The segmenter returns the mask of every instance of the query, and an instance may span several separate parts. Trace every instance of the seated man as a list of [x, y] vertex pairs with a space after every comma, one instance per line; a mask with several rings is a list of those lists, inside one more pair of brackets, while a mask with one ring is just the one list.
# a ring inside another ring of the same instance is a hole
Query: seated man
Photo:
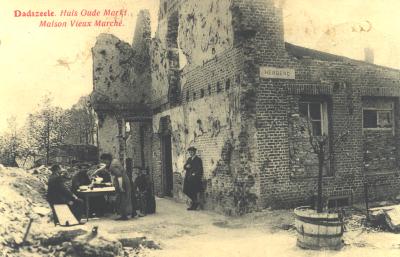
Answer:
[[72, 180], [72, 187], [71, 189], [74, 194], [77, 194], [77, 190], [78, 190], [80, 186], [86, 185], [90, 185], [91, 183], [91, 181], [87, 173], [87, 170], [85, 169], [80, 169], [73, 175]]
[[[72, 180], [72, 185], [71, 189], [72, 191], [75, 195], [79, 195], [78, 190], [80, 186], [86, 185], [90, 185], [91, 183], [91, 179], [89, 178], [88, 171], [86, 168], [81, 168], [73, 175]], [[90, 198], [90, 215], [93, 216], [94, 214], [98, 217], [100, 217], [104, 216], [106, 205], [105, 197], [103, 196], [96, 196]]]
[[83, 211], [83, 200], [80, 199], [68, 189], [65, 185], [64, 179], [61, 174], [61, 167], [58, 165], [53, 165], [50, 169], [52, 173], [48, 181], [48, 188], [46, 197], [48, 201], [52, 208], [56, 204], [67, 204], [77, 220], [80, 221]]

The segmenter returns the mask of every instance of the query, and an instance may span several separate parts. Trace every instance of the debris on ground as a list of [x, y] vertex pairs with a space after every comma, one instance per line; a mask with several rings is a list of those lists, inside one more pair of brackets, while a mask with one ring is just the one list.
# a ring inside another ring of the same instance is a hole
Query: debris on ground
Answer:
[[123, 247], [128, 247], [133, 249], [137, 249], [144, 248], [160, 250], [162, 248], [152, 240], [147, 240], [146, 237], [137, 237], [135, 238], [120, 238], [119, 240], [121, 243]]
[[[50, 207], [45, 199], [45, 195], [47, 190], [47, 182], [51, 172], [48, 167], [42, 166], [27, 171], [19, 168], [7, 168], [0, 166], [0, 219], [0, 256], [4, 257], [13, 256], [38, 256], [59, 257], [63, 256], [80, 257], [102, 257], [125, 256], [138, 256], [143, 249], [162, 249], [153, 240], [147, 240], [144, 236], [120, 239], [95, 226], [91, 228], [87, 226], [71, 227], [65, 228], [59, 226], [55, 227], [52, 218], [52, 213]], [[64, 168], [64, 170], [68, 170], [68, 177], [72, 177], [72, 171], [77, 169], [73, 166]]]
[[389, 230], [390, 231], [398, 233], [400, 232], [400, 205], [390, 205], [392, 206], [379, 207], [370, 209], [370, 218], [372, 223], [376, 226], [385, 228]]
[[[43, 227], [50, 226], [51, 222], [50, 217], [51, 212], [49, 207], [43, 196], [46, 190], [45, 183], [42, 183], [38, 178], [22, 169], [16, 168], [1, 168], [0, 173], [0, 203], [0, 256], [14, 256], [12, 254], [15, 249], [23, 244], [29, 244], [30, 235], [35, 233]], [[32, 219], [32, 229], [28, 226]], [[23, 241], [25, 237], [26, 242]]]

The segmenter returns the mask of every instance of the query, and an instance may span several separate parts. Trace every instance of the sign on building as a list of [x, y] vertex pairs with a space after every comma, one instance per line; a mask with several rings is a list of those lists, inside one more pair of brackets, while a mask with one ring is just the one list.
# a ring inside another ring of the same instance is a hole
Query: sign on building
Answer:
[[266, 67], [262, 66], [261, 68], [260, 66], [260, 76], [261, 78], [280, 79], [287, 79], [294, 80], [295, 78], [295, 70], [293, 69], [288, 68], [284, 68]]

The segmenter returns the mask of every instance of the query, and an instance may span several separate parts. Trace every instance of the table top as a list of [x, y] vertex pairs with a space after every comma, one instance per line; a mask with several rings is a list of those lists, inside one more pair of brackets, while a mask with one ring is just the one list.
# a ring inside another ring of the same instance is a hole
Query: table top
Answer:
[[81, 186], [78, 190], [78, 192], [83, 194], [88, 193], [106, 193], [115, 192], [115, 187], [111, 186], [105, 187], [99, 187], [91, 189], [87, 186]]

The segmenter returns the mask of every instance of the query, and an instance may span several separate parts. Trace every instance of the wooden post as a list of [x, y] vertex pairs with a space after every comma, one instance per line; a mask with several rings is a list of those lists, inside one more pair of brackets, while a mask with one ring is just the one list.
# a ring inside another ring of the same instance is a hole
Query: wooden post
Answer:
[[26, 244], [25, 243], [30, 230], [32, 222], [34, 221], [32, 220], [34, 219], [30, 218], [29, 223], [26, 230], [22, 241], [22, 245]]
[[320, 151], [318, 154], [319, 165], [318, 176], [317, 195], [317, 213], [321, 213], [323, 211], [322, 188], [323, 172], [324, 160], [324, 156], [322, 148], [323, 147], [322, 145]]
[[364, 182], [364, 195], [365, 199], [366, 211], [366, 216], [368, 222], [369, 220], [369, 202], [368, 187], [368, 183], [366, 182]]

